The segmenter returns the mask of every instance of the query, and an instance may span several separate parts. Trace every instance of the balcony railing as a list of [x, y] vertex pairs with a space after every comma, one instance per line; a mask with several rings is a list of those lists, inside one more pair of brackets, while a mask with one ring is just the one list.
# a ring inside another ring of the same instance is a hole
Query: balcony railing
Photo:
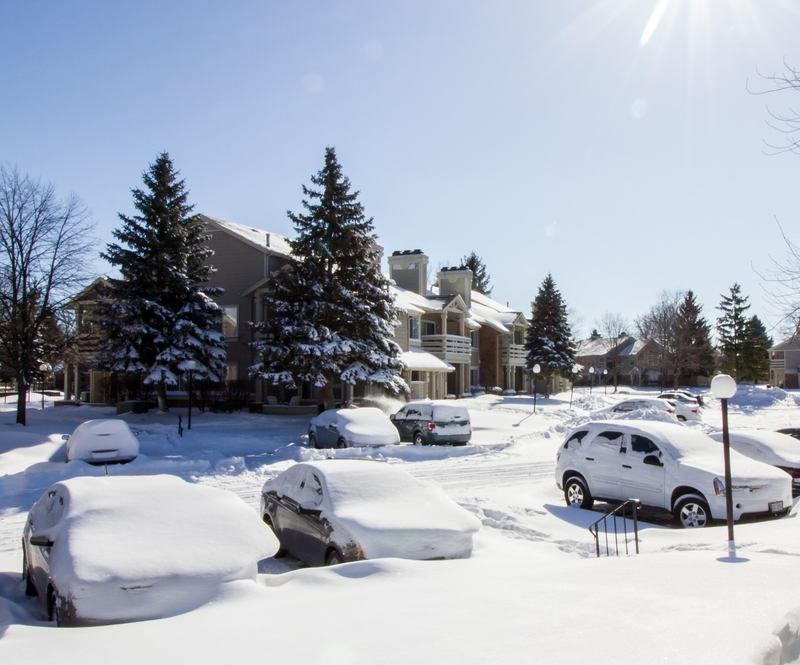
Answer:
[[504, 365], [510, 365], [515, 367], [520, 366], [524, 366], [526, 363], [526, 351], [524, 345], [516, 344], [508, 344], [503, 347], [502, 352], [502, 361]]
[[770, 363], [770, 370], [785, 370], [785, 359], [772, 359]]
[[423, 335], [421, 339], [423, 350], [434, 355], [442, 360], [460, 363], [469, 363], [471, 355], [471, 341], [469, 337], [450, 335]]

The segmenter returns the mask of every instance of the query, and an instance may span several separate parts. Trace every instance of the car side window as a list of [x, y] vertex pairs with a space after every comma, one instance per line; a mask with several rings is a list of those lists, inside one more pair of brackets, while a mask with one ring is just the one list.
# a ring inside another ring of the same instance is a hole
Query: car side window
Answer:
[[623, 433], [618, 431], [604, 431], [597, 435], [594, 440], [594, 443], [603, 448], [612, 450], [619, 451], [621, 443], [623, 442]]
[[654, 454], [659, 456], [661, 452], [654, 442], [647, 437], [635, 434], [631, 434], [630, 452], [639, 454], [643, 456]]
[[297, 501], [302, 504], [312, 503], [316, 505], [320, 505], [323, 497], [323, 492], [321, 483], [318, 477], [313, 471], [309, 471], [301, 484], [300, 492]]
[[620, 404], [613, 409], [614, 412], [630, 412], [642, 407], [638, 402], [626, 402], [621, 404]]
[[32, 512], [32, 521], [36, 529], [43, 529], [50, 528], [56, 525], [62, 517], [64, 504], [63, 496], [56, 490], [52, 490], [48, 492], [47, 497], [41, 500], [37, 503], [36, 510]]
[[572, 447], [573, 449], [581, 446], [583, 440], [588, 433], [588, 430], [582, 430], [572, 434], [565, 442], [563, 447], [566, 449]]
[[306, 471], [302, 468], [292, 468], [287, 471], [284, 477], [283, 481], [277, 495], [283, 497], [287, 497], [296, 501], [300, 491], [300, 486]]
[[406, 418], [408, 411], [406, 408], [404, 408], [400, 410], [394, 416], [395, 420], [402, 420]]

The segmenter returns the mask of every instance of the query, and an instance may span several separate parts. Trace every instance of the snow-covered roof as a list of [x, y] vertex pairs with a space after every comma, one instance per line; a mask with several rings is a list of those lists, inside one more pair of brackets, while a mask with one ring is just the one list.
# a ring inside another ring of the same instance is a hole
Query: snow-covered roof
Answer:
[[291, 257], [291, 247], [288, 239], [282, 236], [268, 231], [218, 219], [205, 215], [200, 216], [208, 223], [209, 222], [232, 235], [259, 249], [288, 258]]
[[401, 360], [410, 370], [419, 371], [442, 371], [451, 372], [455, 369], [452, 365], [436, 357], [429, 353], [416, 348], [411, 348], [410, 350], [401, 354]]
[[606, 355], [609, 344], [607, 339], [603, 338], [580, 340], [576, 346], [576, 357], [583, 356], [602, 356]]
[[638, 354], [644, 347], [647, 343], [647, 341], [641, 340], [634, 340], [633, 343], [627, 345], [619, 354], [621, 356], [634, 356]]

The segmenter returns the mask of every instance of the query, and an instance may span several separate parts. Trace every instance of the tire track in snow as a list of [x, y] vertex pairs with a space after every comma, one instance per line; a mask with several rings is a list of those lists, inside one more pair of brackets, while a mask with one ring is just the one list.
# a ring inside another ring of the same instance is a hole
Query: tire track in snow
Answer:
[[421, 480], [433, 480], [437, 482], [444, 488], [453, 489], [467, 487], [505, 486], [518, 484], [519, 482], [527, 479], [533, 482], [541, 482], [545, 479], [552, 479], [555, 471], [555, 462], [515, 463], [508, 463], [488, 465], [484, 463], [471, 465], [465, 464], [453, 466], [434, 468], [408, 468], [410, 474]]

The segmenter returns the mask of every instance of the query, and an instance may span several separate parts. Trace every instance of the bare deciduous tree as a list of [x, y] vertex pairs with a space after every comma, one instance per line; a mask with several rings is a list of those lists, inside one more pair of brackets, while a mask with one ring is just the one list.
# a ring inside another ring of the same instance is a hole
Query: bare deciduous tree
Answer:
[[659, 345], [659, 368], [662, 373], [668, 368], [673, 372], [674, 388], [678, 386], [677, 350], [678, 342], [677, 334], [678, 326], [678, 313], [685, 296], [685, 292], [678, 290], [671, 291], [663, 290], [658, 294], [656, 302], [646, 314], [634, 320], [639, 338], [649, 341], [653, 341]]
[[620, 313], [614, 313], [606, 311], [595, 323], [596, 328], [598, 329], [602, 337], [602, 342], [607, 358], [611, 360], [612, 365], [611, 370], [614, 383], [614, 393], [618, 390], [619, 361], [620, 347], [622, 343], [628, 335], [628, 331], [630, 328], [630, 322]]
[[86, 258], [92, 246], [90, 213], [80, 199], [72, 194], [62, 201], [56, 198], [54, 185], [43, 183], [19, 172], [17, 167], [2, 165], [0, 169], [0, 363], [5, 373], [15, 378], [18, 396], [17, 424], [26, 424], [25, 395], [32, 380], [39, 375], [40, 364], [56, 356], [65, 341], [58, 321], [61, 309], [85, 279]]

